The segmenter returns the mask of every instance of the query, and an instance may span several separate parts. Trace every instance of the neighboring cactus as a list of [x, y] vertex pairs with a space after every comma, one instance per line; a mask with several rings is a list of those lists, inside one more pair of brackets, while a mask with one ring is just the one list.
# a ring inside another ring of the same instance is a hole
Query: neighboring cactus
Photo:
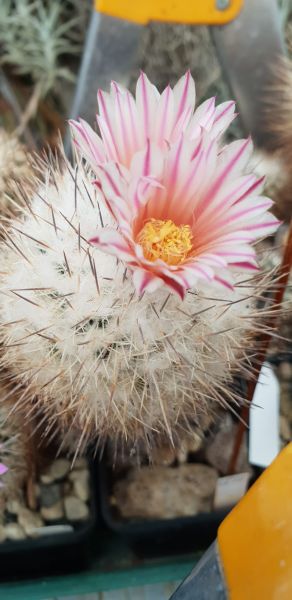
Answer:
[[[292, 171], [291, 167], [292, 155], [292, 128], [291, 124], [292, 114], [292, 60], [285, 57], [278, 60], [271, 66], [273, 73], [273, 83], [269, 92], [265, 98], [264, 120], [265, 134], [267, 141], [264, 148], [258, 149], [254, 157], [255, 172], [259, 175], [266, 174], [265, 190], [274, 200], [274, 211], [277, 216], [288, 223], [292, 217]], [[280, 105], [282, 110], [277, 110]]]
[[[0, 216], [4, 214], [5, 216], [13, 213], [15, 209], [15, 205], [8, 195], [11, 191], [11, 187], [13, 187], [13, 182], [19, 182], [31, 175], [32, 170], [29, 164], [27, 154], [24, 147], [19, 141], [17, 137], [12, 134], [10, 134], [3, 129], [0, 129]], [[11, 198], [13, 198], [13, 194], [12, 192]]]
[[[28, 473], [27, 452], [27, 438], [24, 430], [23, 421], [19, 413], [10, 412], [9, 405], [11, 406], [11, 399], [14, 395], [6, 388], [1, 383], [0, 390], [0, 399], [1, 403], [0, 412], [0, 476], [3, 473], [0, 479], [0, 509], [3, 498], [12, 498], [16, 496], [21, 492], [21, 488], [24, 484]], [[1, 464], [5, 464], [5, 469], [1, 469]], [[7, 403], [4, 401], [7, 397]]]
[[15, 407], [25, 411], [28, 419], [33, 414], [47, 421], [46, 431], [49, 436], [58, 428], [69, 436], [79, 434], [78, 451], [90, 440], [107, 436], [133, 443], [144, 437], [150, 447], [158, 433], [174, 439], [181, 429], [188, 430], [206, 414], [214, 411], [218, 402], [227, 408], [237, 397], [229, 388], [233, 372], [240, 372], [246, 356], [255, 352], [250, 339], [259, 326], [260, 311], [255, 309], [256, 298], [263, 293], [268, 281], [260, 275], [253, 279], [242, 273], [235, 275], [236, 283], [233, 291], [205, 282], [201, 289], [190, 290], [183, 301], [163, 287], [152, 294], [147, 292], [139, 297], [135, 291], [131, 273], [123, 263], [91, 246], [87, 241], [98, 226], [110, 224], [112, 219], [99, 201], [99, 191], [94, 189], [81, 165], [75, 170], [64, 161], [60, 170], [48, 165], [44, 184], [37, 190], [25, 215], [12, 221], [2, 253], [1, 317], [2, 365], [9, 368], [15, 381], [23, 385], [22, 394]]

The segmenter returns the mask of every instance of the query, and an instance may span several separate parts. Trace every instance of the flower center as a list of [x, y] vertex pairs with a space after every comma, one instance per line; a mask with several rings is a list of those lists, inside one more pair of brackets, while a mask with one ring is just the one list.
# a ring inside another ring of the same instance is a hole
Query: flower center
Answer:
[[169, 265], [177, 265], [184, 261], [192, 247], [192, 233], [189, 225], [182, 225], [178, 226], [171, 220], [164, 221], [164, 220], [151, 219], [147, 221], [137, 237], [137, 241], [143, 248], [145, 258], [152, 262], [159, 258]]

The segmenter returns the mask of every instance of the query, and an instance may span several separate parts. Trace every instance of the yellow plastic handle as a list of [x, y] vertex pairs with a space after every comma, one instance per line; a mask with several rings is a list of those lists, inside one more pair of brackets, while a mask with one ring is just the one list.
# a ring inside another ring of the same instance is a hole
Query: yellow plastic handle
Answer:
[[234, 19], [240, 11], [243, 5], [243, 0], [137, 0], [95, 0], [95, 8], [100, 12], [115, 17], [132, 21], [138, 24], [146, 24], [150, 21], [158, 21], [197, 24], [222, 25]]
[[278, 456], [221, 524], [218, 533], [219, 552], [222, 564], [230, 600], [292, 600], [292, 443], [290, 443]]

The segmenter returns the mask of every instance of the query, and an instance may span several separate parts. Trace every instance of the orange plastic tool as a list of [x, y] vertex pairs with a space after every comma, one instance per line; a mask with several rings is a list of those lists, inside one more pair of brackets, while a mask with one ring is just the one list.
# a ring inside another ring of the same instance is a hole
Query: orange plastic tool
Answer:
[[243, 0], [151, 0], [136, 2], [132, 0], [95, 0], [95, 6], [97, 11], [110, 16], [128, 20], [140, 24], [146, 24], [150, 21], [157, 21], [196, 24], [221, 25], [229, 22], [237, 16], [243, 5]]
[[225, 584], [231, 600], [292, 600], [292, 443], [290, 443], [278, 456], [251, 488], [240, 502], [225, 519], [218, 530], [218, 543], [220, 559], [225, 578]]

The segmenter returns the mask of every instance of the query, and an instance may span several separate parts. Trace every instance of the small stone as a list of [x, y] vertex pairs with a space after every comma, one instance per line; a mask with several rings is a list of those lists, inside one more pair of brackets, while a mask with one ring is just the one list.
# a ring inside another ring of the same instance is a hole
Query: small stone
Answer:
[[63, 501], [60, 500], [53, 505], [49, 507], [42, 507], [41, 510], [41, 515], [44, 520], [50, 522], [59, 520], [63, 518], [64, 516], [64, 510]]
[[[3, 524], [3, 520], [4, 514], [6, 507], [6, 500], [4, 494], [1, 494], [0, 492], [0, 524]], [[0, 490], [1, 492], [1, 487]]]
[[18, 515], [19, 511], [24, 507], [24, 503], [17, 499], [9, 499], [6, 504], [6, 508], [9, 513], [13, 515]]
[[5, 527], [1, 525], [0, 526], [0, 543], [4, 542], [6, 540], [7, 536], [5, 529]]
[[[227, 473], [230, 462], [237, 430], [237, 424], [232, 421], [231, 417], [227, 415], [220, 428], [208, 444], [205, 451], [206, 459], [209, 464], [217, 470], [220, 474], [224, 475]], [[237, 462], [235, 471], [236, 473], [243, 472], [250, 472], [251, 468], [248, 461], [248, 457], [246, 439], [245, 435], [242, 443]]]
[[183, 439], [182, 443], [177, 452], [177, 459], [180, 464], [187, 462], [189, 454], [198, 452], [203, 444], [203, 440], [198, 434], [194, 432], [193, 434]]
[[201, 429], [205, 432], [207, 432], [211, 427], [214, 423], [214, 416], [209, 414], [201, 414], [198, 418], [198, 420], [200, 428]]
[[81, 470], [79, 471], [72, 471], [69, 476], [70, 479], [73, 483], [73, 489], [76, 496], [80, 499], [85, 502], [89, 500], [90, 496], [89, 475], [89, 470]]
[[291, 385], [290, 385], [286, 383], [282, 383], [281, 387], [280, 402], [280, 408], [281, 414], [282, 414], [287, 417], [290, 423], [292, 424], [292, 394]]
[[291, 428], [289, 423], [288, 418], [283, 415], [281, 415], [280, 418], [280, 435], [282, 439], [286, 442], [287, 442], [291, 441], [292, 437], [292, 435]]
[[72, 495], [73, 489], [73, 482], [69, 480], [65, 480], [62, 486], [62, 495], [65, 496]]
[[174, 448], [170, 446], [160, 446], [162, 447], [157, 447], [153, 449], [151, 456], [152, 461], [154, 465], [170, 466], [175, 462], [176, 458], [176, 453], [175, 448]]
[[82, 470], [88, 468], [88, 462], [86, 458], [84, 457], [80, 457], [76, 459], [73, 466], [75, 471], [76, 470], [80, 469]]
[[20, 526], [24, 529], [25, 533], [29, 536], [33, 536], [36, 529], [43, 526], [44, 524], [43, 520], [39, 514], [32, 511], [22, 506], [18, 514], [18, 521]]
[[118, 508], [122, 516], [126, 518], [142, 518], [147, 519], [172, 518], [182, 516], [193, 516], [201, 512], [205, 512], [211, 509], [218, 476], [214, 468], [201, 464], [184, 464], [176, 468], [171, 468], [162, 466], [134, 468], [129, 471], [126, 477], [115, 484], [113, 494], [114, 503]]
[[42, 507], [48, 508], [56, 504], [61, 498], [61, 488], [59, 484], [54, 484], [50, 485], [41, 485], [40, 492], [40, 502]]
[[9, 540], [18, 541], [16, 540], [21, 540], [25, 539], [26, 536], [23, 528], [17, 523], [9, 523], [4, 527], [6, 538]]
[[61, 458], [57, 459], [42, 473], [40, 478], [42, 483], [48, 484], [64, 479], [70, 470], [70, 462], [66, 459]]
[[35, 498], [38, 499], [40, 498], [40, 485], [37, 483], [33, 483], [32, 486], [32, 493]]
[[284, 361], [280, 363], [278, 370], [279, 378], [283, 381], [291, 381], [292, 379], [292, 364], [286, 361]]
[[178, 449], [177, 448], [176, 456], [178, 463], [181, 465], [187, 462], [188, 460], [188, 450], [187, 446], [183, 441]]
[[80, 499], [73, 496], [67, 496], [64, 501], [65, 508], [65, 512], [66, 516], [69, 521], [78, 521], [87, 519], [89, 516], [89, 510], [86, 504]]
[[203, 444], [203, 440], [201, 436], [199, 434], [195, 433], [194, 434], [186, 439], [187, 448], [189, 453], [194, 453], [198, 452], [201, 448]]

